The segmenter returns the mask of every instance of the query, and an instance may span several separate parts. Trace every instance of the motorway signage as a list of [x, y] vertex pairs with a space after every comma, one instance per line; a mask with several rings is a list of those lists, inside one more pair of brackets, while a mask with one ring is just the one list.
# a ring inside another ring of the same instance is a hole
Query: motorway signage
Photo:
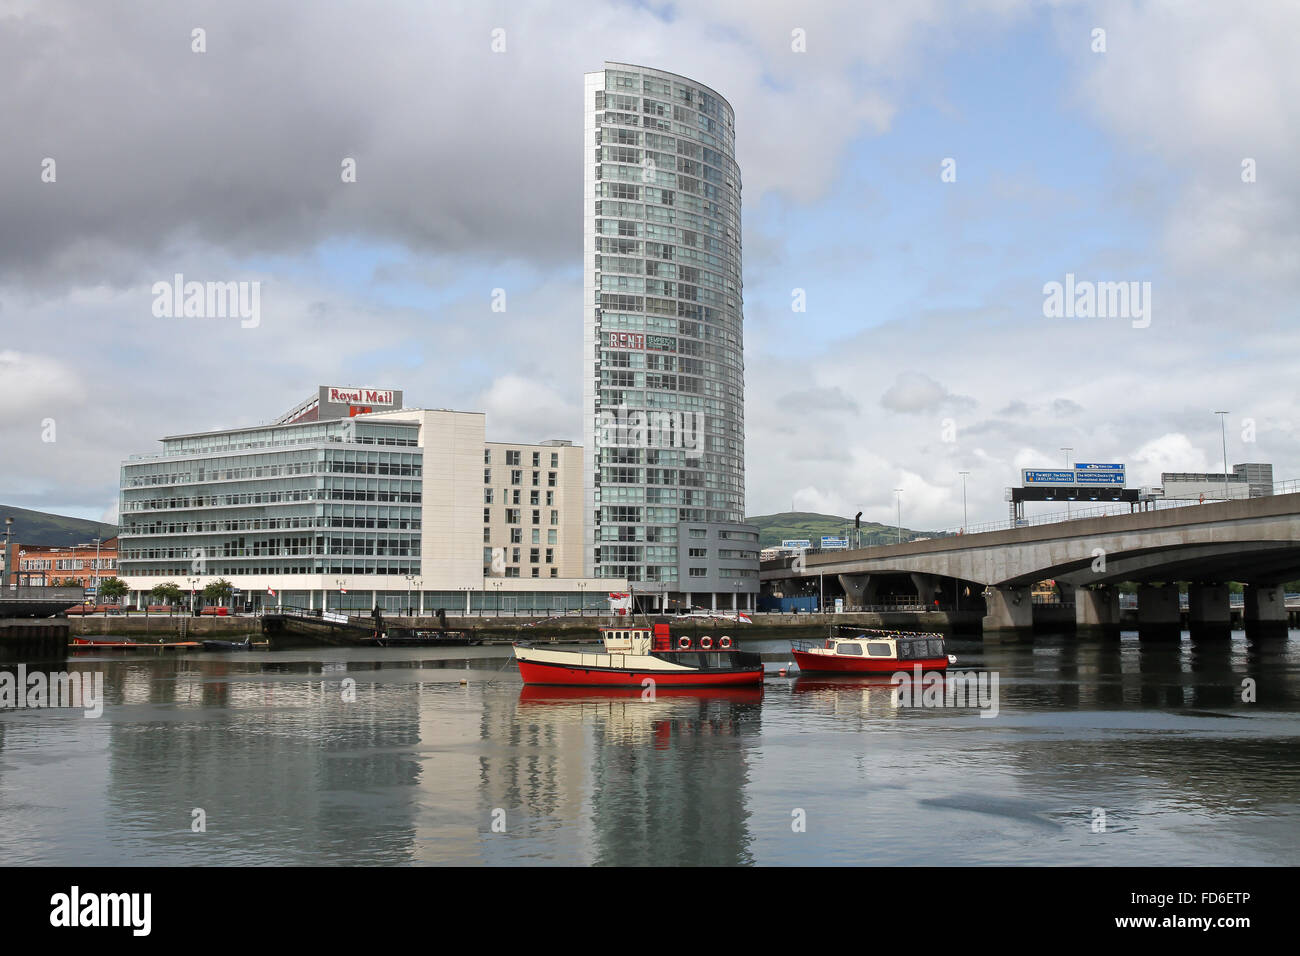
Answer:
[[821, 536], [821, 549], [827, 550], [848, 549], [848, 537], [825, 536]]
[[1126, 481], [1125, 466], [1121, 463], [1080, 463], [1067, 470], [1044, 470], [1022, 469], [1022, 486], [1061, 485], [1065, 486], [1104, 485], [1124, 486]]
[[1075, 472], [1071, 470], [1037, 470], [1023, 469], [1022, 474], [1022, 484], [1026, 486], [1033, 485], [1073, 485], [1075, 481]]

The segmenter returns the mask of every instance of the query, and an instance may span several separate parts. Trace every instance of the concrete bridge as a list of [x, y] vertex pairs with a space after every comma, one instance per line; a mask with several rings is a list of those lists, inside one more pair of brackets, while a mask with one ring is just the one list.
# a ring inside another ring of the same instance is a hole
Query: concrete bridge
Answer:
[[820, 592], [825, 603], [842, 593], [848, 606], [876, 605], [911, 594], [919, 603], [968, 611], [982, 606], [984, 631], [1024, 630], [1032, 627], [1035, 606], [1029, 592], [1033, 582], [1055, 579], [1063, 605], [1073, 604], [1077, 627], [1117, 630], [1119, 622], [1118, 582], [1138, 582], [1138, 629], [1153, 635], [1180, 627], [1179, 582], [1188, 582], [1190, 629], [1225, 632], [1231, 619], [1228, 582], [1245, 584], [1244, 620], [1248, 629], [1285, 633], [1287, 618], [1282, 583], [1300, 578], [1300, 492], [1249, 499], [1100, 517], [848, 551], [817, 553], [762, 563], [760, 577], [765, 589], [785, 594]]

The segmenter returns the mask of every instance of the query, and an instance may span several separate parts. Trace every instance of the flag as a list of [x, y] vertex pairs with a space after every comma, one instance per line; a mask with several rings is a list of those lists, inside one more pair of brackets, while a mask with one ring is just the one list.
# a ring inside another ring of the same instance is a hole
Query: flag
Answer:
[[624, 592], [610, 592], [608, 595], [611, 613], [618, 615], [625, 615], [631, 608], [631, 597], [630, 593]]
[[269, 585], [267, 588], [267, 594], [275, 598], [276, 593]]
[[347, 593], [347, 589], [343, 587], [340, 586], [340, 593]]

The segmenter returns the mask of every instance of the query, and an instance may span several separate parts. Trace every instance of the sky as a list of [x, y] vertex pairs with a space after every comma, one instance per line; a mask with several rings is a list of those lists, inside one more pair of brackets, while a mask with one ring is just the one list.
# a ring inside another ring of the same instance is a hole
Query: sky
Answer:
[[[748, 514], [814, 510], [890, 523], [934, 530], [1003, 519], [1020, 468], [1123, 461], [1131, 486], [1158, 484], [1163, 471], [1219, 471], [1228, 460], [1273, 462], [1276, 481], [1300, 478], [1295, 357], [1300, 348], [1300, 66], [1300, 5], [1290, 2], [740, 2], [245, 2], [0, 1], [0, 503], [115, 521], [120, 461], [159, 450], [162, 435], [269, 422], [326, 383], [403, 389], [407, 405], [486, 411], [490, 441], [581, 440], [582, 74], [619, 60], [682, 73], [716, 90], [734, 106], [742, 177]], [[156, 315], [154, 286], [180, 273], [190, 282], [259, 282], [259, 320]], [[1073, 282], [1126, 284], [1145, 313], [1122, 315], [1116, 303], [1052, 315], [1047, 289]]]

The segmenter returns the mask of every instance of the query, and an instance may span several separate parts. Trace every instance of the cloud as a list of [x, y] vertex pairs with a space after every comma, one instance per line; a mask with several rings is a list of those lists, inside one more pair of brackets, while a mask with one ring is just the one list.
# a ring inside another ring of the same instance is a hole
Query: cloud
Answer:
[[915, 413], [938, 410], [946, 406], [960, 405], [969, 406], [974, 404], [971, 399], [953, 394], [944, 386], [923, 373], [912, 372], [899, 374], [893, 383], [880, 398], [880, 405], [889, 410], [904, 413]]

